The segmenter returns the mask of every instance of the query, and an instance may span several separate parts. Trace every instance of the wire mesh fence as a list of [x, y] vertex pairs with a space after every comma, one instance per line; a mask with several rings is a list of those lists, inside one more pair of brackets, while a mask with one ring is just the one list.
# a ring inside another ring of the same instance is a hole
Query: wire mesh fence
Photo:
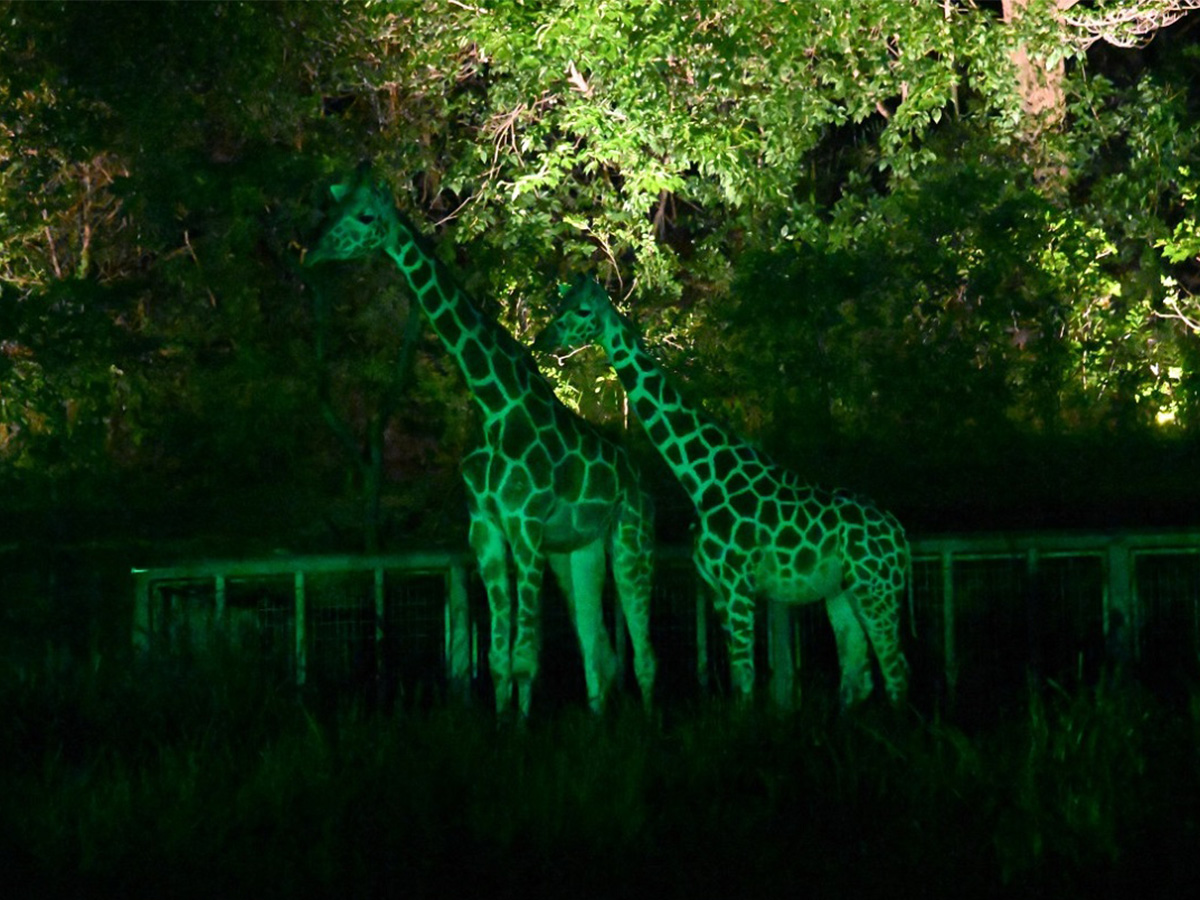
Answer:
[[[993, 709], [1020, 698], [1029, 676], [1068, 684], [1096, 679], [1104, 669], [1123, 667], [1166, 689], [1200, 675], [1200, 536], [1186, 532], [1149, 535], [962, 536], [916, 540], [902, 635], [912, 672], [912, 694], [917, 703]], [[203, 646], [217, 635], [299, 683], [380, 698], [442, 697], [459, 680], [478, 698], [489, 697], [487, 600], [471, 559], [464, 554], [403, 554], [376, 558], [300, 558], [134, 571], [139, 593], [134, 637], [145, 647]], [[657, 699], [664, 702], [729, 691], [726, 641], [685, 550], [668, 547], [659, 555], [652, 598], [651, 637], [658, 661]], [[764, 683], [786, 670], [797, 691], [836, 691], [839, 675], [836, 649], [823, 603], [796, 607], [774, 619], [760, 602], [756, 624], [758, 676]], [[565, 601], [549, 575], [543, 592], [539, 703], [583, 703], [586, 694], [578, 644]], [[623, 666], [624, 692], [637, 695], [629, 650], [610, 579], [604, 600], [608, 625]], [[780, 655], [779, 646], [790, 648], [791, 663]], [[783, 628], [782, 644], [770, 635]]]

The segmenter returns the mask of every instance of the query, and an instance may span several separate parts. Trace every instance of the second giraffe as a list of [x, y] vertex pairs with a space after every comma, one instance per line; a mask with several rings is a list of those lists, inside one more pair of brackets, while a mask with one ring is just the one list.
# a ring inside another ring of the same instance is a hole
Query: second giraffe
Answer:
[[700, 520], [694, 560], [700, 575], [713, 590], [715, 607], [729, 638], [733, 687], [744, 699], [752, 695], [755, 678], [754, 641], [754, 607], [757, 596], [795, 605], [824, 600], [834, 630], [842, 673], [839, 697], [846, 708], [866, 698], [874, 687], [867, 642], [874, 650], [890, 701], [899, 704], [906, 694], [908, 669], [900, 644], [899, 614], [910, 563], [910, 549], [902, 526], [892, 515], [849, 493], [804, 486], [797, 476], [767, 460], [747, 442], [736, 437], [687, 404], [644, 347], [634, 327], [616, 311], [605, 290], [593, 279], [580, 279], [562, 296], [558, 314], [535, 341], [534, 350], [576, 348], [596, 342], [604, 349], [644, 429], [691, 498]]

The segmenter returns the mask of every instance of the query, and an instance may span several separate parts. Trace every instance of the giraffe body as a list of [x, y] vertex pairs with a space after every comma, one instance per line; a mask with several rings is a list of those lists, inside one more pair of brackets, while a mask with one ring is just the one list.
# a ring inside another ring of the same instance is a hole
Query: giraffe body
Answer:
[[804, 485], [795, 474], [779, 466], [687, 404], [643, 346], [633, 326], [619, 314], [598, 282], [580, 279], [563, 297], [559, 313], [533, 344], [535, 351], [600, 343], [620, 379], [638, 419], [691, 498], [699, 518], [694, 558], [698, 573], [713, 590], [715, 607], [730, 640], [730, 662], [735, 690], [748, 698], [754, 685], [754, 604], [759, 597], [794, 604], [824, 601], [834, 629], [842, 675], [840, 693], [843, 706], [851, 706], [868, 696], [874, 686], [867, 646], [874, 649], [890, 700], [899, 703], [907, 691], [907, 666], [899, 642], [899, 614], [910, 563], [909, 545], [899, 521], [869, 501], [851, 494]]
[[389, 192], [361, 172], [352, 184], [331, 188], [336, 202], [330, 225], [304, 263], [358, 258], [383, 250], [395, 261], [436, 334], [462, 370], [483, 417], [483, 443], [464, 458], [461, 468], [467, 489], [470, 518], [469, 539], [487, 591], [491, 619], [489, 657], [498, 714], [511, 708], [514, 682], [520, 714], [529, 715], [540, 647], [540, 593], [547, 564], [562, 587], [579, 641], [591, 707], [600, 711], [616, 673], [616, 657], [604, 625], [601, 597], [609, 556], [634, 654], [634, 667], [645, 704], [651, 703], [656, 664], [649, 640], [649, 601], [654, 542], [652, 505], [624, 451], [562, 405], [526, 350], [499, 324], [483, 316], [397, 211]]

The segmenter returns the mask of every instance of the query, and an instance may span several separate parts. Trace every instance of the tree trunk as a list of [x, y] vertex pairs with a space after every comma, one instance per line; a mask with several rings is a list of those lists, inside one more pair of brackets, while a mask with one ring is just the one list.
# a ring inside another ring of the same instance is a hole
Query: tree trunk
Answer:
[[[1034, 167], [1035, 175], [1039, 182], [1052, 191], [1064, 181], [1067, 174], [1065, 162], [1052, 137], [1061, 130], [1065, 119], [1066, 102], [1063, 87], [1065, 68], [1063, 56], [1052, 62], [1044, 56], [1033, 56], [1022, 42], [1012, 51], [1011, 57], [1016, 68], [1017, 87], [1023, 111], [1022, 134], [1027, 146], [1027, 157]], [[1030, 0], [1002, 0], [1002, 17], [1006, 25], [1013, 26], [1027, 13]], [[1078, 0], [1055, 0], [1057, 9], [1055, 27], [1062, 33], [1064, 42], [1068, 41], [1061, 15], [1075, 4]]]

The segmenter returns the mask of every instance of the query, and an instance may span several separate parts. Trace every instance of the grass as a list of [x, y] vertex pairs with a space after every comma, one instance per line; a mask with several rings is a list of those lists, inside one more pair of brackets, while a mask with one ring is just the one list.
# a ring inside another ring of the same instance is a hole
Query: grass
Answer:
[[433, 705], [384, 713], [352, 705], [307, 704], [251, 666], [219, 650], [198, 660], [145, 660], [128, 670], [51, 665], [36, 673], [10, 673], [0, 689], [0, 762], [8, 788], [0, 798], [0, 851], [8, 873], [48, 895], [101, 896], [414, 897], [455, 893], [495, 897], [656, 895], [763, 896], [787, 887], [810, 894], [892, 895], [898, 886], [924, 895], [1076, 897], [1125, 890], [1164, 895], [1195, 882], [1200, 802], [1200, 696], [1163, 701], [1133, 683], [1110, 680], [1071, 691], [1031, 683], [1025, 706], [971, 732], [941, 718], [871, 706], [844, 717], [818, 697], [792, 716], [710, 702], [668, 709], [648, 721], [632, 701], [600, 719], [570, 707], [520, 727], [499, 727], [488, 711]]

